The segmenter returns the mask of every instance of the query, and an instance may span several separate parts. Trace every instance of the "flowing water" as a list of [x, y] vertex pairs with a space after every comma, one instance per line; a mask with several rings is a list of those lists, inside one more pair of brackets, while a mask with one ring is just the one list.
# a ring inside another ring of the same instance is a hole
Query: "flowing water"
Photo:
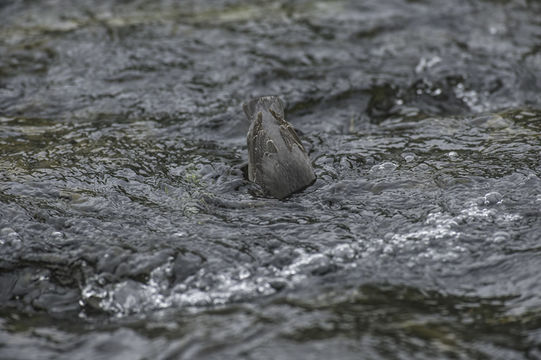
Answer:
[[[0, 359], [540, 359], [541, 349], [541, 3], [534, 0], [463, 0], [275, 1], [13, 0], [0, 3]], [[240, 107], [245, 100], [272, 93], [286, 101], [286, 118], [298, 129], [315, 167], [317, 180], [311, 187], [282, 201], [264, 197], [258, 187], [244, 179], [247, 122]]]

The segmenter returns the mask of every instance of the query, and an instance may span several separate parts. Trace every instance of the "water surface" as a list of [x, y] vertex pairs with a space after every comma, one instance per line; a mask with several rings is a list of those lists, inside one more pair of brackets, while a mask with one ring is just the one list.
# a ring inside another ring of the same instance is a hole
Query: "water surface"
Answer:
[[[0, 3], [0, 358], [5, 359], [489, 359], [536, 359], [541, 357], [541, 101], [541, 5], [535, 1], [403, 1], [155, 1], [18, 1]], [[254, 96], [277, 94], [286, 102], [286, 118], [297, 128], [315, 166], [316, 184], [283, 201], [267, 198], [243, 176], [248, 125], [240, 105]]]

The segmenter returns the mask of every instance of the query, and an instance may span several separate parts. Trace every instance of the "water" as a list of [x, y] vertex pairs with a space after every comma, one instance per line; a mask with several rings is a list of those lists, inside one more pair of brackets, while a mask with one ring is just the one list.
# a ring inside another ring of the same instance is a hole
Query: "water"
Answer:
[[[541, 359], [541, 263], [539, 238], [541, 233], [541, 47], [541, 5], [535, 1], [283, 1], [53, 1], [22, 1], [0, 2], [0, 358], [5, 359], [505, 359]], [[248, 125], [240, 108], [243, 101], [265, 94], [278, 94], [287, 102], [286, 117], [300, 132], [319, 178], [314, 185], [284, 201], [266, 198], [243, 175]]]

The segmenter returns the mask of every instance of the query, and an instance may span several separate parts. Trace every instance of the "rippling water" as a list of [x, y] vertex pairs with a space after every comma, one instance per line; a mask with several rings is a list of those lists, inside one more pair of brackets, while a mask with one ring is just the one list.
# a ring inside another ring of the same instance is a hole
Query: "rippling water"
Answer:
[[[303, 1], [28, 1], [0, 2], [0, 358], [5, 359], [484, 359], [541, 359], [541, 4], [535, 0]], [[300, 132], [316, 168], [317, 183], [284, 201], [266, 198], [243, 175], [248, 125], [240, 105], [251, 97], [278, 94], [287, 103], [286, 117]]]

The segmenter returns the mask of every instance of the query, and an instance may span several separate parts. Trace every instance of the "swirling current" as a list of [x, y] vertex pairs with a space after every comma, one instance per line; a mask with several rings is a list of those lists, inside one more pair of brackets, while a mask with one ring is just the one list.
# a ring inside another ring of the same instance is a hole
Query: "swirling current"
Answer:
[[[0, 359], [540, 359], [541, 355], [541, 3], [533, 0], [311, 0], [277, 1], [15, 0], [0, 3]], [[286, 102], [286, 119], [295, 126], [311, 158], [318, 179], [312, 186], [284, 200], [270, 199], [244, 177], [247, 123], [241, 104], [255, 96], [278, 95]]]

